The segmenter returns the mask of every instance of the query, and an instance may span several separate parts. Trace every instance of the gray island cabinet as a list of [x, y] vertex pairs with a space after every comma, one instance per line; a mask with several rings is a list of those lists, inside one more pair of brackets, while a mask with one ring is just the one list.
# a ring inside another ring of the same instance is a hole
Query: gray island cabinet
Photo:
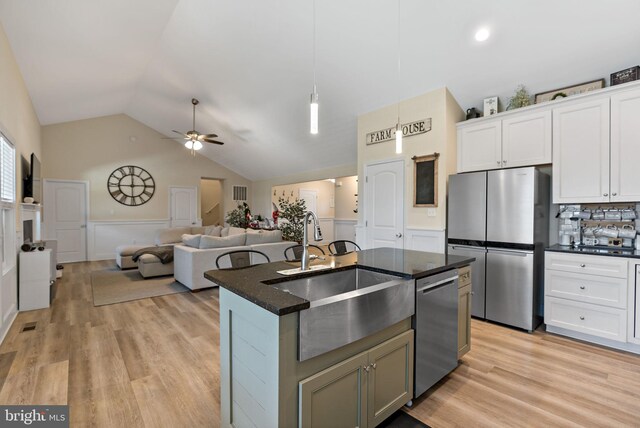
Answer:
[[[300, 314], [315, 304], [293, 294], [280, 285], [291, 279], [276, 273], [281, 270], [293, 267], [285, 262], [270, 263], [239, 270], [209, 271], [204, 275], [220, 286], [220, 376], [221, 426], [226, 427], [320, 427], [324, 426], [375, 427], [414, 397], [414, 332], [411, 319], [415, 309], [415, 279], [423, 275], [467, 265], [470, 261], [462, 259], [431, 264], [425, 262], [423, 253], [384, 248], [359, 252], [354, 255], [329, 257], [323, 262], [332, 268], [301, 277], [316, 278], [336, 272], [371, 271], [396, 276], [402, 280], [388, 289], [391, 294], [385, 301], [391, 312], [402, 314], [383, 328], [357, 336], [361, 329], [354, 330], [355, 340], [307, 359], [300, 357]], [[379, 293], [387, 292], [385, 283], [351, 291], [352, 295], [366, 294], [370, 288]], [[375, 324], [375, 318], [384, 316], [373, 302], [365, 302]], [[409, 284], [412, 299], [408, 302], [403, 284]], [[336, 310], [349, 312], [359, 310], [351, 305]], [[347, 336], [351, 336], [350, 326], [346, 326]], [[421, 268], [414, 268], [417, 263], [423, 264]], [[405, 308], [393, 306], [401, 303]]]

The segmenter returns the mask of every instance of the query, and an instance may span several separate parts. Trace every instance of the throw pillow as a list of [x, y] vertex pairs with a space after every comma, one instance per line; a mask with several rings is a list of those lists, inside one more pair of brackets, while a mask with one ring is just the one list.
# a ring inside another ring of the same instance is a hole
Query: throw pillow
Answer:
[[229, 236], [243, 234], [247, 233], [246, 232], [246, 230], [244, 228], [230, 227], [229, 230]]
[[282, 231], [280, 230], [269, 231], [259, 230], [257, 231], [247, 230], [246, 245], [250, 245], [270, 243], [278, 242], [282, 241]]
[[212, 236], [219, 237], [221, 236], [222, 226], [206, 226], [203, 234], [206, 235]]
[[220, 248], [242, 246], [246, 245], [245, 244], [245, 234], [240, 235], [233, 235], [226, 237], [216, 237], [205, 235], [201, 236], [199, 249]]
[[182, 237], [182, 242], [186, 245], [190, 247], [197, 248], [199, 248], [200, 244], [201, 236], [203, 235], [197, 234], [198, 235], [183, 234]]
[[191, 233], [191, 227], [174, 227], [176, 228], [171, 228], [159, 230], [156, 235], [155, 240], [155, 245], [163, 245], [181, 242], [181, 238], [183, 234], [187, 234]]

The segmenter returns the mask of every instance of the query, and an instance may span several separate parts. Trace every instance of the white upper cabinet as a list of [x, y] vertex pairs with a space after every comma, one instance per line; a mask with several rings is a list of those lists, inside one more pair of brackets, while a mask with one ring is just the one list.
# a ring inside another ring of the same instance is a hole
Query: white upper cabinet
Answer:
[[522, 115], [515, 115], [502, 120], [502, 167], [517, 167], [551, 163], [552, 159], [552, 116], [550, 110], [544, 110]]
[[521, 114], [511, 114], [505, 119], [484, 120], [459, 126], [458, 131], [458, 172], [464, 172], [536, 165], [552, 163], [552, 151], [551, 110], [538, 110]]
[[609, 202], [609, 97], [564, 104], [566, 105], [553, 109], [553, 203], [590, 203]]
[[610, 201], [615, 202], [627, 202], [640, 201], [640, 90], [634, 90], [611, 96], [611, 177], [610, 188], [611, 194]]
[[501, 168], [501, 153], [502, 147], [501, 136], [501, 122], [499, 119], [492, 121], [484, 121], [474, 126], [468, 126], [458, 129], [458, 171], [462, 172]]

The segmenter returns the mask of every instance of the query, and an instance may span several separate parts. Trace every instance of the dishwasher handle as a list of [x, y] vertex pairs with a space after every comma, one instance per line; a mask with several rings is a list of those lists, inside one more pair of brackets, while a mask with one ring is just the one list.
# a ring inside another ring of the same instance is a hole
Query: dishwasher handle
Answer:
[[434, 283], [431, 283], [427, 284], [416, 290], [416, 293], [422, 292], [424, 293], [434, 288], [446, 285], [455, 282], [460, 277], [457, 275], [455, 275]]

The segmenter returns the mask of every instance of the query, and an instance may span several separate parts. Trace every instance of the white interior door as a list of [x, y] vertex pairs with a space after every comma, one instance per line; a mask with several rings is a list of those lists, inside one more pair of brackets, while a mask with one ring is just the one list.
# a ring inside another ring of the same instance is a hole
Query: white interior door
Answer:
[[[306, 210], [314, 212], [318, 217], [317, 204], [317, 200], [318, 196], [316, 190], [302, 189], [300, 188], [298, 198], [305, 201]], [[313, 224], [307, 224], [307, 232], [311, 242], [313, 240], [314, 232], [313, 228]], [[326, 239], [324, 235], [326, 228], [322, 228], [321, 224], [321, 230], [323, 234], [323, 240]]]
[[197, 189], [194, 187], [170, 187], [170, 222], [172, 227], [196, 226], [198, 224], [197, 213]]
[[88, 183], [75, 181], [53, 180], [45, 180], [44, 185], [44, 209], [45, 239], [52, 239], [57, 240], [57, 261], [61, 263], [87, 261], [86, 244], [87, 198], [87, 189]]
[[389, 247], [404, 248], [404, 239], [403, 235], [404, 225], [404, 161], [400, 160], [370, 165], [365, 168], [365, 224], [367, 248]]

